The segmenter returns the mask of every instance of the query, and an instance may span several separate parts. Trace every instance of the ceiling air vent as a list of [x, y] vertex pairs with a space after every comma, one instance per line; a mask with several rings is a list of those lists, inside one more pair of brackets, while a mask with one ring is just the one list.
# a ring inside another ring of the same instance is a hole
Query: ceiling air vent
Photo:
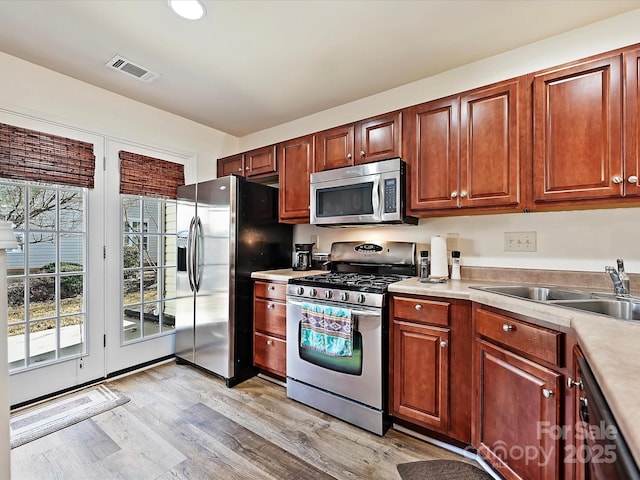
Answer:
[[116, 55], [104, 65], [117, 70], [126, 73], [146, 83], [149, 83], [158, 78], [160, 75], [136, 64], [118, 55]]

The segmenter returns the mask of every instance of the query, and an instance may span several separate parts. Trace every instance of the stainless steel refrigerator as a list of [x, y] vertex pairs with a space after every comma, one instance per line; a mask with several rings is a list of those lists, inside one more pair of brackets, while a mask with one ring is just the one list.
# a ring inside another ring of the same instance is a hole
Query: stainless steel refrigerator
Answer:
[[187, 362], [224, 378], [228, 387], [232, 386], [254, 375], [253, 360], [253, 311], [251, 271], [291, 267], [292, 225], [278, 224], [278, 190], [273, 187], [247, 181], [242, 177], [232, 175], [213, 180], [179, 187], [177, 216], [178, 232], [178, 259], [176, 337], [176, 356], [178, 362]]

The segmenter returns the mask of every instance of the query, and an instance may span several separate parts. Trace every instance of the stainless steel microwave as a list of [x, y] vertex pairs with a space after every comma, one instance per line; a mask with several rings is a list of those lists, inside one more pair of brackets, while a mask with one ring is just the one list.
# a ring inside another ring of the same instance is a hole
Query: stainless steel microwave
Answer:
[[310, 191], [310, 223], [322, 226], [340, 226], [374, 224], [418, 224], [417, 218], [405, 216], [406, 174], [406, 164], [400, 157], [387, 160], [329, 170], [311, 174]]

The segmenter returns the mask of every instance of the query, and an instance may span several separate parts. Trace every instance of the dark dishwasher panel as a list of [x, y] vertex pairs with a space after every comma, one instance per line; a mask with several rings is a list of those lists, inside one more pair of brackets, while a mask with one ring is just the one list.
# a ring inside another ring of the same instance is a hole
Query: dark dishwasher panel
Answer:
[[584, 436], [583, 451], [579, 453], [578, 458], [585, 461], [585, 478], [589, 480], [640, 480], [640, 472], [619, 429], [610, 409], [587, 362], [582, 358], [578, 360], [579, 370], [579, 377], [582, 383], [582, 391], [579, 391], [580, 399], [580, 417], [584, 425], [583, 432]]

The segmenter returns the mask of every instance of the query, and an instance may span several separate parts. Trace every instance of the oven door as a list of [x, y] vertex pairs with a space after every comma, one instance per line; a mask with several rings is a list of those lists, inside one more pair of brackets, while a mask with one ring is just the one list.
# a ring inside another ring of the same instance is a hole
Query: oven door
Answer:
[[[348, 357], [335, 357], [300, 346], [300, 334], [302, 301], [288, 296], [286, 310], [287, 336], [287, 376], [314, 387], [333, 393], [378, 409], [383, 409], [383, 386], [382, 356], [383, 320], [382, 309], [374, 308], [351, 309], [354, 322], [353, 343], [353, 354]], [[319, 302], [313, 302], [321, 305], [342, 306], [335, 303]]]

